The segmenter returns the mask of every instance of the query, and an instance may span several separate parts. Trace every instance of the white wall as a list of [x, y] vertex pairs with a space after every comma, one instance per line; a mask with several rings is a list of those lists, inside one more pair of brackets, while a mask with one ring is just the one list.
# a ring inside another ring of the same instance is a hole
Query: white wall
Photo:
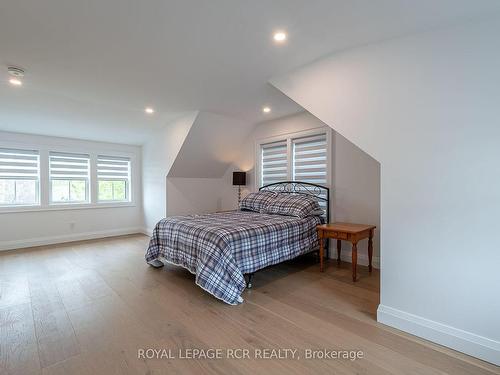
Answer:
[[[373, 224], [380, 228], [380, 164], [342, 136], [333, 132], [332, 153], [334, 163], [331, 167], [332, 184], [331, 191], [331, 220]], [[224, 178], [226, 186], [223, 196], [222, 206], [225, 210], [237, 207], [237, 192], [231, 185], [232, 171], [237, 170], [247, 171], [247, 185], [244, 190], [243, 195], [255, 189], [255, 147], [256, 141], [277, 136], [325, 127], [325, 124], [307, 112], [285, 117], [259, 124], [241, 147], [241, 153], [239, 157], [227, 171]], [[367, 239], [359, 243], [359, 264], [368, 264], [367, 253]], [[374, 265], [378, 267], [380, 240], [378, 229], [374, 238]], [[343, 241], [342, 246], [342, 259], [351, 262], [350, 248], [351, 244]], [[336, 251], [331, 251], [331, 257], [336, 257]], [[330, 249], [336, 249], [333, 245]]]
[[[380, 268], [380, 167], [379, 163], [340, 134], [335, 132], [333, 145], [334, 149], [333, 196], [333, 212], [335, 221], [372, 224], [377, 226], [373, 241], [373, 264], [375, 268]], [[369, 264], [367, 254], [368, 240], [366, 239], [358, 243], [358, 263], [365, 265]], [[350, 243], [342, 241], [342, 259], [351, 263]], [[335, 249], [337, 245], [332, 243], [331, 249]], [[333, 257], [335, 251], [330, 253]]]
[[204, 111], [199, 113], [190, 129], [188, 134], [168, 174], [169, 177], [199, 178], [221, 178], [224, 174], [230, 163], [238, 156], [240, 144], [244, 141], [255, 125], [227, 116]]
[[187, 114], [165, 126], [165, 128], [157, 132], [143, 147], [143, 195], [144, 221], [145, 231], [150, 233], [158, 221], [166, 216], [167, 210], [167, 188], [166, 179], [169, 171], [190, 129], [199, 112], [193, 112]]
[[277, 88], [381, 162], [382, 262], [380, 321], [490, 361], [500, 365], [500, 300], [498, 290], [500, 283], [498, 240], [500, 203], [500, 50], [498, 46], [500, 31], [500, 18], [496, 16], [488, 20], [371, 45], [330, 56], [271, 81]]
[[254, 126], [230, 117], [207, 112], [196, 112], [187, 115], [167, 125], [164, 130], [156, 133], [143, 147], [143, 159], [144, 209], [145, 231], [150, 232], [158, 221], [166, 216], [211, 212], [223, 210], [223, 198], [233, 186], [227, 187], [223, 176], [228, 167], [238, 154], [240, 145]]
[[55, 151], [59, 150], [85, 153], [128, 154], [131, 158], [132, 180], [132, 204], [120, 207], [78, 208], [61, 208], [55, 209], [51, 207], [41, 210], [34, 209], [30, 211], [6, 212], [0, 210], [0, 250], [17, 248], [116, 235], [140, 232], [143, 225], [141, 179], [141, 147], [54, 137], [31, 135], [16, 133], [0, 132], [0, 147], [24, 147], [38, 149], [42, 152]]
[[224, 180], [220, 178], [183, 178], [167, 177], [167, 216], [208, 213], [222, 210], [222, 197], [224, 186]]

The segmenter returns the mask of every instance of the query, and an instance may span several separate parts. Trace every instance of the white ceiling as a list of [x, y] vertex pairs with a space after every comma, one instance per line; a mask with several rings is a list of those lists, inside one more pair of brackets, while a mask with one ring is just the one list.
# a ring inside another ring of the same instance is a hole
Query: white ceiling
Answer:
[[[1, 0], [0, 8], [0, 130], [4, 130], [138, 144], [143, 143], [152, 131], [186, 111], [197, 110], [209, 111], [235, 117], [242, 121], [254, 123], [298, 111], [299, 107], [265, 82], [272, 76], [290, 70], [333, 51], [427, 29], [500, 10], [500, 2], [496, 0], [199, 0], [93, 0], [78, 1], [57, 0]], [[14, 88], [6, 84], [8, 63], [27, 69], [24, 87]], [[280, 28], [288, 30], [289, 40], [284, 46], [276, 46], [271, 39], [273, 31]], [[148, 104], [158, 110], [154, 116], [146, 116], [142, 110]], [[260, 112], [263, 104], [269, 104], [273, 110], [267, 118]]]

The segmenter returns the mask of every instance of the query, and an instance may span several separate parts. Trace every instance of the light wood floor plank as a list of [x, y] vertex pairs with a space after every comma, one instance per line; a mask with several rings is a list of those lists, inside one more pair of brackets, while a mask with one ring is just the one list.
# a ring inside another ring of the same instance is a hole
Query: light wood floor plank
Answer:
[[51, 278], [42, 279], [38, 276], [30, 280], [30, 288], [32, 309], [41, 367], [46, 367], [76, 355], [79, 354], [79, 346], [76, 338], [64, 304], [60, 296], [56, 285]]
[[[238, 306], [227, 306], [195, 285], [193, 274], [169, 264], [157, 271], [144, 263], [144, 253], [149, 240], [146, 236], [136, 235], [5, 252], [0, 255], [0, 374], [84, 375], [117, 374], [254, 374], [259, 373], [282, 374], [451, 374], [456, 375], [475, 374], [484, 375], [500, 373], [498, 367], [379, 324], [375, 320], [379, 297], [379, 275], [377, 270], [370, 275], [365, 267], [359, 268], [359, 282], [351, 283], [350, 264], [329, 262], [325, 273], [319, 273], [315, 256], [305, 257], [258, 272], [254, 278], [254, 289], [244, 292], [245, 303]], [[248, 349], [277, 348], [355, 349], [364, 351], [366, 358], [359, 360], [271, 360], [249, 359], [194, 360], [138, 358], [138, 349], [156, 349], [223, 348], [244, 348]]]
[[17, 374], [38, 374], [40, 371], [40, 364], [31, 307], [29, 303], [17, 304], [7, 307], [0, 308], [0, 374], [4, 375]]
[[30, 299], [29, 285], [26, 276], [22, 274], [7, 273], [5, 274], [0, 274], [0, 308], [15, 305], [29, 303]]

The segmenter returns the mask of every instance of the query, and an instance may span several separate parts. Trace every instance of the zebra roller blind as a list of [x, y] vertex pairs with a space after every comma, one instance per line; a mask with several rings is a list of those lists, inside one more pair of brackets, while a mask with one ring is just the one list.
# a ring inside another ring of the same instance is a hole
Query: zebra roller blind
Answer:
[[130, 175], [130, 158], [122, 157], [116, 157], [99, 155], [97, 162], [97, 176], [99, 180], [128, 180]]
[[0, 179], [27, 179], [38, 180], [39, 172], [39, 151], [0, 148]]
[[31, 205], [36, 205], [39, 201], [39, 152], [34, 150], [28, 150], [4, 148], [0, 148], [0, 206]]
[[[300, 138], [292, 140], [293, 156], [293, 179], [296, 181], [300, 181], [322, 185], [327, 185], [328, 180], [327, 179], [328, 175], [327, 168], [328, 159], [327, 155], [328, 149], [327, 134], [321, 134], [313, 136]], [[319, 204], [322, 209], [326, 211], [326, 202], [320, 200]], [[326, 193], [322, 193], [321, 197], [326, 199]]]
[[98, 155], [97, 162], [98, 195], [98, 201], [128, 201], [130, 196], [129, 192], [130, 188], [130, 158], [126, 157], [119, 157]]
[[90, 165], [89, 161], [90, 159], [88, 154], [80, 154], [56, 152], [49, 152], [49, 163], [50, 177], [51, 179], [76, 180], [88, 180], [89, 176]]
[[51, 197], [50, 201], [53, 203], [81, 203], [89, 201], [89, 190], [88, 190], [90, 175], [90, 156], [87, 154], [82, 154], [59, 152], [49, 152], [49, 169], [51, 192]]
[[288, 172], [288, 165], [287, 140], [261, 145], [261, 186], [267, 185], [273, 183], [287, 180]]
[[293, 180], [323, 185], [327, 184], [327, 141], [326, 134], [323, 134], [314, 136], [295, 139], [293, 141]]

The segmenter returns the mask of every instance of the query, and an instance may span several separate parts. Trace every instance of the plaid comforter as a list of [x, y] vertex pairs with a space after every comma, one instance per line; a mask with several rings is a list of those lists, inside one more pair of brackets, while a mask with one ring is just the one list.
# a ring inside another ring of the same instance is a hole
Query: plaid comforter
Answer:
[[243, 302], [241, 295], [246, 285], [243, 274], [254, 272], [267, 266], [279, 263], [296, 257], [312, 250], [318, 246], [316, 227], [320, 222], [320, 218], [316, 216], [301, 219], [289, 216], [263, 214], [247, 211], [233, 211], [235, 212], [170, 217], [162, 220], [156, 225], [145, 257], [147, 262], [158, 259], [184, 267], [196, 276], [196, 284], [216, 297], [231, 305]]

